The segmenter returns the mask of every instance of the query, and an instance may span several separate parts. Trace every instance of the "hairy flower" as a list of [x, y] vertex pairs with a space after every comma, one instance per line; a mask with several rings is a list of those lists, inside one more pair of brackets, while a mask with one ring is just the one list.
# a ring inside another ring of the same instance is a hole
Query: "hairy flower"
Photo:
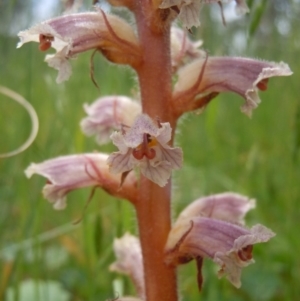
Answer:
[[69, 59], [76, 57], [77, 54], [91, 49], [99, 49], [109, 59], [114, 62], [134, 65], [140, 54], [139, 51], [138, 41], [131, 26], [123, 20], [115, 16], [106, 14], [100, 10], [96, 12], [79, 13], [66, 15], [45, 21], [32, 27], [28, 30], [22, 31], [18, 34], [20, 41], [17, 46], [19, 48], [25, 43], [33, 41], [39, 43], [39, 47], [41, 51], [45, 51], [52, 47], [56, 50], [56, 54], [47, 55], [45, 59], [49, 66], [58, 70], [57, 82], [59, 83], [68, 79], [72, 73]]
[[[175, 7], [180, 11], [178, 16], [184, 27], [190, 28], [194, 26], [197, 27], [200, 25], [199, 17], [200, 11], [202, 4], [220, 3], [225, 2], [229, 2], [230, 0], [225, 1], [219, 0], [163, 0], [159, 8], [163, 9]], [[236, 4], [236, 13], [240, 15], [249, 12], [249, 9], [245, 1], [246, 0], [235, 0]]]
[[134, 120], [139, 113], [141, 113], [141, 108], [140, 104], [125, 96], [116, 95], [114, 96], [107, 96], [99, 98], [94, 102], [90, 105], [84, 103], [84, 109], [88, 116], [83, 119], [80, 124], [83, 132], [88, 136], [96, 135], [96, 140], [99, 144], [103, 144], [108, 142], [111, 134], [113, 130], [120, 130], [124, 126], [131, 126]]
[[144, 300], [145, 294], [144, 279], [143, 264], [141, 248], [140, 243], [138, 238], [128, 233], [126, 233], [123, 237], [114, 240], [113, 246], [117, 261], [110, 265], [109, 270], [113, 271], [128, 275], [134, 283], [136, 290], [139, 296]]
[[268, 78], [278, 76], [287, 76], [293, 74], [288, 65], [282, 62], [277, 63], [245, 58], [231, 57], [209, 57], [205, 59], [199, 59], [180, 69], [178, 73], [178, 81], [175, 86], [174, 105], [183, 111], [189, 110], [189, 104], [193, 107], [194, 99], [210, 93], [214, 93], [231, 91], [240, 95], [246, 100], [245, 104], [241, 107], [241, 111], [251, 117], [252, 110], [256, 108], [260, 102], [258, 94], [258, 89], [263, 91], [267, 89]]
[[272, 231], [261, 225], [257, 225], [249, 229], [242, 226], [245, 214], [251, 209], [255, 207], [255, 200], [250, 200], [246, 197], [232, 192], [227, 192], [200, 198], [196, 200], [186, 207], [179, 216], [169, 234], [165, 250], [167, 264], [175, 266], [179, 264], [183, 264], [195, 259], [197, 264], [198, 274], [198, 285], [201, 290], [203, 280], [201, 272], [202, 264], [204, 258], [210, 258], [220, 266], [219, 277], [226, 275], [230, 282], [237, 287], [241, 286], [240, 279], [242, 268], [254, 262], [252, 255], [253, 244], [267, 241], [275, 235]]
[[133, 175], [126, 179], [125, 184], [120, 187], [121, 179], [119, 175], [113, 175], [109, 172], [109, 168], [106, 162], [109, 155], [97, 153], [93, 153], [91, 154], [87, 154], [64, 156], [48, 160], [38, 164], [32, 163], [25, 171], [26, 176], [29, 178], [34, 174], [38, 174], [47, 178], [47, 183], [43, 189], [43, 194], [46, 199], [53, 203], [54, 209], [60, 210], [66, 208], [66, 196], [69, 192], [79, 188], [94, 186], [102, 187], [105, 190], [114, 195], [130, 199], [134, 192], [134, 186], [135, 180]]
[[161, 123], [159, 128], [149, 116], [143, 114], [138, 116], [130, 129], [126, 133], [116, 132], [111, 135], [112, 142], [119, 148], [119, 151], [110, 155], [107, 162], [110, 166], [111, 173], [123, 173], [133, 169], [137, 165], [140, 169], [142, 174], [146, 177], [160, 186], [164, 186], [170, 177], [172, 169], [179, 169], [182, 165], [182, 150], [176, 147], [174, 148], [169, 146], [168, 143], [171, 139], [171, 134], [172, 130], [169, 123]]
[[177, 219], [176, 223], [180, 223], [182, 219], [190, 218], [198, 216], [201, 217], [208, 217], [221, 220], [228, 221], [234, 223], [244, 224], [244, 218], [247, 212], [255, 207], [255, 200], [239, 194], [230, 192], [226, 192], [200, 198], [194, 201], [183, 210]]
[[227, 278], [235, 287], [241, 287], [240, 277], [242, 268], [254, 262], [252, 255], [253, 244], [259, 243], [267, 241], [275, 235], [272, 231], [261, 225], [257, 225], [249, 229], [247, 229], [238, 225], [211, 218], [203, 217], [195, 217], [183, 219], [173, 227], [169, 235], [165, 249], [166, 259], [166, 263], [170, 265], [175, 265], [187, 262], [192, 259], [207, 258], [211, 259], [220, 266], [219, 277], [226, 275]]

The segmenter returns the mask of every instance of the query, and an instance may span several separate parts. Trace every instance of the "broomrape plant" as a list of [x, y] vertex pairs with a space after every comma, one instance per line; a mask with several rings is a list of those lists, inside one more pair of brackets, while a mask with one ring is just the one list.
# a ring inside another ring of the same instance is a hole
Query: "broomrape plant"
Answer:
[[[140, 102], [125, 96], [118, 95], [101, 97], [92, 104], [83, 106], [88, 116], [81, 121], [82, 131], [89, 136], [94, 136], [100, 145], [112, 141], [117, 148], [112, 154], [94, 153], [64, 156], [48, 160], [38, 164], [32, 163], [25, 172], [28, 178], [37, 173], [47, 178], [47, 183], [43, 189], [44, 196], [53, 204], [55, 209], [65, 209], [67, 192], [83, 187], [98, 186], [112, 195], [130, 201], [136, 210], [139, 233], [139, 239], [127, 233], [113, 242], [117, 261], [110, 266], [110, 270], [128, 274], [136, 288], [137, 297], [121, 297], [117, 300], [177, 301], [178, 297], [176, 273], [177, 266], [195, 260], [198, 270], [197, 281], [200, 290], [203, 283], [201, 270], [204, 259], [209, 258], [219, 266], [218, 277], [225, 276], [234, 286], [240, 287], [241, 269], [254, 262], [252, 255], [253, 245], [267, 241], [276, 234], [261, 224], [246, 228], [244, 220], [245, 214], [255, 206], [255, 201], [231, 192], [201, 198], [193, 202], [181, 213], [172, 226], [171, 219], [171, 181], [173, 169], [180, 169], [183, 164], [183, 152], [181, 148], [172, 146], [178, 120], [185, 113], [203, 108], [220, 93], [230, 91], [242, 96], [245, 102], [240, 111], [250, 116], [260, 102], [259, 90], [266, 91], [269, 78], [276, 76], [287, 76], [292, 74], [287, 64], [240, 57], [219, 57], [209, 56], [200, 48], [202, 41], [192, 41], [188, 36], [188, 29], [200, 25], [199, 14], [201, 7], [206, 4], [219, 3], [222, 12], [222, 0], [107, 0], [113, 6], [121, 6], [131, 11], [135, 18], [135, 25], [131, 26], [127, 21], [103, 11], [98, 7], [92, 12], [70, 14], [45, 21], [19, 33], [20, 40], [18, 47], [32, 41], [39, 43], [39, 48], [42, 52], [54, 47], [55, 54], [47, 54], [45, 59], [49, 66], [58, 70], [57, 83], [68, 80], [72, 73], [71, 60], [81, 53], [90, 50], [102, 53], [110, 62], [127, 65], [134, 69], [137, 75], [140, 94]], [[236, 14], [242, 14], [250, 12], [244, 0], [236, 1]], [[178, 18], [182, 28], [172, 25]]]

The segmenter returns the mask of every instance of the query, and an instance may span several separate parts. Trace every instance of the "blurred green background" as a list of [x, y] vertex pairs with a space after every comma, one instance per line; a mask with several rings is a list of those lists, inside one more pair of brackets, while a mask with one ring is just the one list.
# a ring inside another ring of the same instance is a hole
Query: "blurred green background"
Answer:
[[[189, 114], [180, 122], [176, 144], [183, 146], [185, 167], [174, 175], [174, 216], [191, 201], [203, 195], [232, 190], [257, 199], [257, 208], [247, 216], [247, 225], [262, 223], [277, 233], [276, 237], [266, 244], [255, 246], [254, 253], [256, 263], [243, 270], [242, 288], [236, 289], [225, 279], [218, 280], [216, 276], [216, 265], [205, 260], [203, 293], [198, 292], [196, 282], [196, 269], [193, 263], [179, 268], [179, 278], [180, 290], [183, 300], [226, 300], [235, 301], [300, 300], [300, 265], [299, 261], [300, 247], [299, 231], [300, 227], [300, 154], [300, 65], [299, 61], [300, 45], [300, 0], [251, 1], [247, 2], [252, 8], [250, 14], [243, 18], [235, 18], [232, 6], [225, 6], [226, 27], [222, 26], [218, 5], [206, 6], [201, 13], [201, 27], [193, 31], [192, 38], [204, 39], [204, 48], [211, 55], [234, 55], [254, 57], [274, 61], [284, 61], [289, 64], [294, 73], [293, 77], [271, 79], [268, 91], [259, 93], [263, 101], [250, 119], [239, 112], [244, 99], [229, 93], [218, 96], [201, 115]], [[81, 133], [79, 122], [84, 116], [82, 105], [86, 102], [90, 103], [100, 95], [114, 94], [133, 95], [137, 91], [134, 73], [125, 67], [118, 67], [108, 63], [98, 54], [95, 59], [95, 77], [100, 87], [100, 93], [89, 79], [89, 60], [91, 53], [84, 54], [72, 62], [73, 74], [69, 81], [58, 86], [55, 82], [57, 72], [46, 65], [43, 61], [45, 54], [37, 50], [37, 44], [27, 44], [17, 51], [17, 32], [28, 27], [45, 18], [58, 15], [64, 9], [61, 1], [9, 1], [1, 0], [0, 5], [0, 85], [5, 86], [23, 95], [35, 108], [39, 117], [40, 125], [38, 136], [29, 149], [15, 157], [0, 160], [0, 300], [45, 301], [90, 300], [101, 301], [114, 296], [120, 286], [125, 295], [134, 295], [134, 289], [127, 278], [108, 271], [108, 265], [114, 261], [112, 249], [113, 239], [122, 235], [127, 231], [136, 234], [136, 223], [133, 208], [124, 201], [113, 198], [98, 189], [80, 224], [72, 225], [81, 216], [90, 190], [84, 189], [68, 194], [68, 208], [58, 213], [40, 194], [46, 179], [36, 176], [27, 180], [23, 171], [32, 162], [38, 162], [61, 155], [99, 150], [108, 152], [114, 149], [111, 145], [99, 148], [92, 138], [87, 138]], [[0, 95], [0, 153], [8, 152], [19, 146], [28, 136], [31, 126], [29, 118], [22, 108], [7, 97]], [[84, 1], [82, 9], [92, 9], [91, 1]]]

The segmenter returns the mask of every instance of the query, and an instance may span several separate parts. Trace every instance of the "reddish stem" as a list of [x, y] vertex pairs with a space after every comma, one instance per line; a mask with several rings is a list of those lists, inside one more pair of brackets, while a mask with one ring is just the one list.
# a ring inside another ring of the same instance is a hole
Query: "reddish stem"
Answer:
[[[142, 177], [139, 189], [139, 194], [138, 199], [135, 205], [136, 209], [141, 243], [143, 253], [146, 296], [146, 301], [177, 301], [177, 295], [176, 273], [174, 267], [167, 267], [164, 261], [164, 248], [171, 225], [171, 214], [170, 210], [171, 194], [171, 180], [163, 189], [147, 179]], [[170, 30], [169, 25], [160, 29], [156, 22], [159, 18], [160, 12], [151, 7], [151, 1], [137, 1], [137, 5], [135, 11], [141, 47], [143, 48], [143, 62], [137, 69], [141, 92], [143, 111], [151, 117], [162, 122], [170, 122], [174, 132], [176, 124], [176, 119], [172, 113], [171, 104], [172, 93], [171, 76], [170, 41]]]

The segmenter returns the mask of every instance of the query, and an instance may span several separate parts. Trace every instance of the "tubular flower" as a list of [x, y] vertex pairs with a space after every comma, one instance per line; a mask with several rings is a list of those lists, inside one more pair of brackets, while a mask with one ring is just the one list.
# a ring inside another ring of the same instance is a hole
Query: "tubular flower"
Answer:
[[29, 178], [34, 174], [38, 174], [47, 178], [47, 183], [43, 189], [43, 194], [46, 199], [53, 203], [54, 209], [60, 210], [66, 208], [66, 196], [69, 192], [79, 188], [93, 186], [97, 186], [101, 187], [105, 190], [114, 195], [130, 199], [134, 193], [134, 186], [135, 182], [134, 175], [128, 176], [125, 183], [120, 187], [121, 179], [119, 175], [112, 175], [109, 171], [106, 161], [109, 155], [93, 153], [94, 154], [87, 154], [64, 156], [48, 160], [38, 164], [32, 163], [25, 171], [26, 176]]
[[[252, 110], [256, 108], [261, 101], [258, 95], [258, 89], [263, 91], [267, 89], [268, 79], [275, 76], [287, 76], [293, 74], [288, 65], [282, 62], [277, 63], [245, 58], [229, 57], [209, 57], [205, 59], [199, 59], [180, 69], [178, 73], [178, 81], [175, 86], [175, 103], [178, 107], [187, 108], [189, 103], [193, 102], [196, 96], [212, 93], [231, 91], [240, 95], [246, 100], [245, 104], [241, 107], [241, 111], [251, 117]], [[181, 101], [182, 106], [179, 105]]]
[[[219, 3], [231, 1], [213, 0], [163, 0], [160, 6], [161, 9], [173, 8], [176, 7], [176, 10], [179, 10], [179, 14], [178, 16], [184, 27], [190, 28], [194, 26], [197, 27], [200, 25], [199, 16], [202, 3], [203, 4]], [[236, 4], [236, 12], [239, 16], [246, 13], [249, 12], [249, 9], [245, 1], [246, 0], [235, 0]]]
[[58, 76], [56, 80], [59, 84], [68, 79], [72, 73], [69, 59], [76, 57], [77, 54], [91, 49], [99, 49], [109, 59], [114, 62], [133, 65], [139, 61], [140, 52], [137, 39], [131, 26], [121, 19], [115, 16], [106, 14], [100, 10], [95, 12], [81, 13], [66, 15], [45, 21], [19, 33], [20, 42], [18, 43], [17, 48], [21, 47], [25, 43], [33, 41], [40, 43], [39, 47], [41, 51], [45, 51], [52, 47], [56, 50], [56, 54], [47, 55], [45, 59], [49, 66], [58, 70]]
[[146, 177], [157, 184], [162, 187], [165, 186], [171, 174], [172, 169], [179, 169], [182, 165], [182, 150], [177, 147], [174, 148], [169, 146], [168, 143], [171, 139], [171, 134], [172, 130], [169, 123], [161, 123], [159, 128], [149, 116], [142, 114], [137, 117], [132, 126], [127, 132], [116, 132], [111, 135], [112, 142], [119, 148], [119, 151], [111, 154], [107, 161], [110, 167], [111, 173], [123, 173], [131, 170], [136, 166], [140, 167], [141, 173]]
[[113, 271], [128, 275], [131, 279], [135, 285], [138, 296], [144, 299], [145, 295], [144, 279], [143, 264], [141, 248], [140, 243], [138, 238], [128, 233], [126, 233], [123, 237], [114, 240], [113, 246], [117, 261], [110, 265], [109, 270]]
[[96, 135], [96, 141], [100, 144], [106, 143], [111, 140], [109, 138], [113, 130], [120, 130], [122, 126], [131, 126], [136, 116], [141, 112], [141, 108], [140, 104], [136, 102], [125, 96], [108, 96], [99, 98], [94, 102], [90, 105], [84, 103], [84, 109], [88, 116], [83, 119], [80, 124], [83, 132], [88, 136]]
[[226, 192], [200, 198], [194, 201], [183, 210], [179, 216], [176, 223], [180, 223], [182, 219], [190, 218], [198, 216], [201, 217], [208, 217], [216, 219], [229, 221], [235, 223], [244, 224], [244, 218], [247, 212], [255, 207], [255, 200], [239, 194], [230, 192]]
[[219, 265], [220, 269], [218, 273], [219, 277], [226, 275], [227, 279], [238, 289], [241, 285], [240, 279], [242, 268], [254, 262], [252, 255], [253, 244], [259, 243], [267, 241], [275, 235], [272, 231], [261, 225], [256, 225], [249, 230], [238, 225], [215, 219], [204, 217], [194, 217], [183, 219], [173, 227], [169, 235], [165, 249], [166, 258], [166, 263], [170, 265], [177, 265], [181, 263], [185, 263], [194, 258], [198, 261], [204, 258], [209, 258]]

